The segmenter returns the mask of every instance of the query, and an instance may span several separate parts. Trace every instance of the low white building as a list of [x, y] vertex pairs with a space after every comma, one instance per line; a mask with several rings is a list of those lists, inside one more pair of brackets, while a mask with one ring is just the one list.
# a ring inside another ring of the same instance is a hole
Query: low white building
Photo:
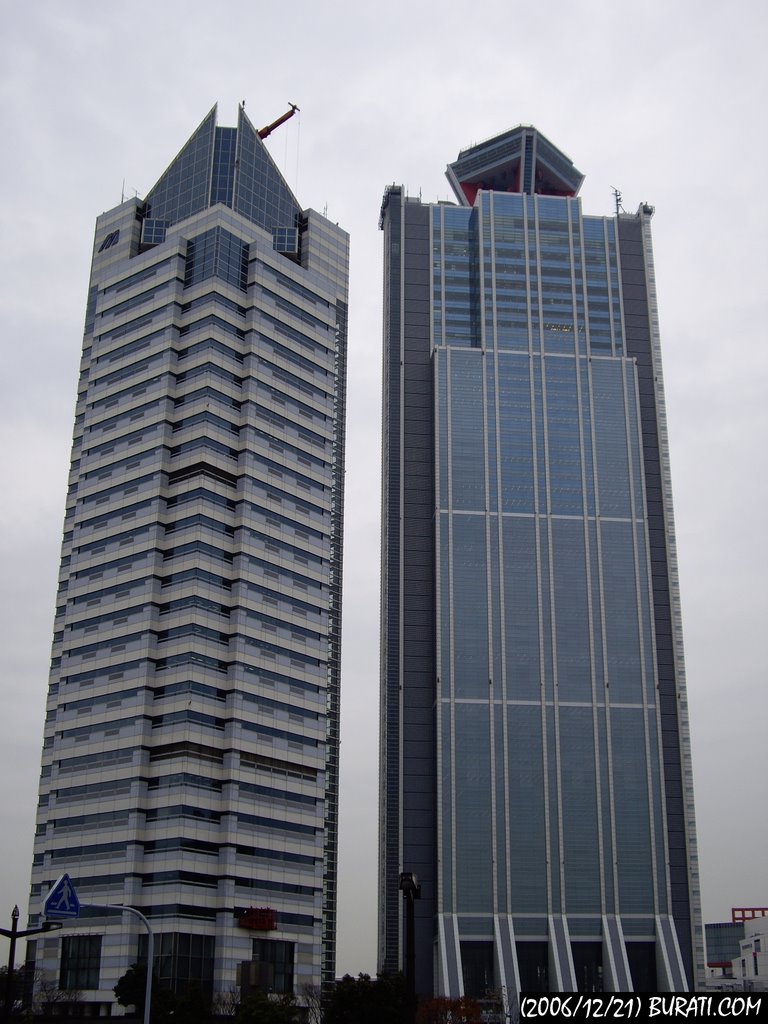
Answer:
[[744, 921], [745, 937], [740, 943], [740, 955], [732, 961], [732, 971], [734, 980], [741, 983], [743, 989], [749, 991], [768, 991], [768, 917], [756, 917], [755, 919]]

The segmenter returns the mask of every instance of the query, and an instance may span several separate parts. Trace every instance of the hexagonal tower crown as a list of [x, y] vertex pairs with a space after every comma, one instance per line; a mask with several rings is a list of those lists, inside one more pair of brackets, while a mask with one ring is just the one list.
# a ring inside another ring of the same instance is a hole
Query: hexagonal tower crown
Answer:
[[575, 168], [572, 161], [533, 126], [520, 125], [513, 129], [461, 151], [456, 161], [448, 165], [446, 175], [461, 205], [472, 206], [479, 189], [519, 193], [565, 196], [576, 196], [585, 176]]

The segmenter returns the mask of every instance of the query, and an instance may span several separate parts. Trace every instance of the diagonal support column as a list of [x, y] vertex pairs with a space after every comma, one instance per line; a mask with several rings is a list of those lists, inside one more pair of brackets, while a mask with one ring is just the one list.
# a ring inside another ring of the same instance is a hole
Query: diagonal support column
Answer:
[[602, 921], [603, 944], [602, 948], [603, 958], [603, 980], [604, 990], [610, 992], [634, 992], [621, 921], [616, 915], [604, 915]]
[[562, 915], [550, 915], [548, 919], [549, 923], [549, 985], [550, 991], [561, 992], [573, 992], [578, 991], [571, 949], [570, 936], [566, 918]]
[[463, 978], [457, 916], [450, 914], [441, 914], [438, 918], [438, 956], [439, 988], [440, 994], [452, 998], [459, 998], [464, 995]]

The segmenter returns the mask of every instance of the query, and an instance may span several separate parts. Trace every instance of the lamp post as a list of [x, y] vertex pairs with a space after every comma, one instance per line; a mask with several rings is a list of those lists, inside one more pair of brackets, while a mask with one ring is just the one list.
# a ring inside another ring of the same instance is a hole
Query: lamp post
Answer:
[[9, 939], [9, 953], [6, 983], [5, 999], [3, 1008], [2, 1021], [5, 1024], [10, 1021], [12, 1008], [14, 1001], [15, 959], [16, 943], [18, 938], [24, 937], [49, 931], [53, 929], [62, 928], [61, 924], [46, 922], [40, 927], [18, 931], [18, 923], [20, 915], [19, 907], [15, 905], [11, 915], [11, 929], [0, 929], [0, 935]]
[[407, 1011], [407, 1021], [411, 1024], [415, 1020], [416, 1002], [415, 969], [415, 914], [414, 901], [421, 896], [421, 888], [416, 874], [411, 872], [402, 872], [399, 877], [399, 888], [403, 895], [406, 913], [405, 956], [405, 969], [408, 1006]]
[[9, 1021], [11, 1013], [11, 1008], [14, 1002], [15, 958], [16, 943], [18, 934], [18, 922], [20, 914], [17, 904], [13, 909], [11, 916], [12, 920], [9, 937], [9, 955], [6, 982], [5, 1000], [3, 1011], [3, 1021]]

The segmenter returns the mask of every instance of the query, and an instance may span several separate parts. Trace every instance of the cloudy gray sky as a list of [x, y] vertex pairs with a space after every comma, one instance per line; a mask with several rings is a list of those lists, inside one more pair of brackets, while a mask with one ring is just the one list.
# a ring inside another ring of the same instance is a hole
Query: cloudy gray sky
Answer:
[[352, 236], [343, 687], [339, 972], [375, 971], [376, 916], [381, 239], [376, 227], [383, 186], [396, 181], [428, 201], [450, 196], [443, 170], [461, 148], [522, 122], [536, 124], [587, 176], [582, 192], [585, 213], [610, 214], [613, 184], [622, 190], [628, 211], [644, 200], [655, 205], [654, 232], [677, 522], [705, 920], [728, 920], [731, 905], [768, 905], [768, 819], [765, 774], [768, 728], [767, 615], [768, 245], [765, 40], [768, 21], [763, 0], [550, 0], [536, 5], [488, 0], [454, 6], [413, 0], [364, 5], [342, 0], [202, 4], [195, 0], [109, 4], [88, 0], [0, 1], [0, 137], [4, 140], [0, 171], [0, 481], [0, 926], [16, 902], [26, 911], [44, 702], [77, 373], [94, 218], [131, 193], [145, 194], [216, 99], [221, 125], [234, 124], [239, 100], [256, 124], [267, 124], [295, 102], [302, 111], [267, 143], [301, 201], [339, 222]]

